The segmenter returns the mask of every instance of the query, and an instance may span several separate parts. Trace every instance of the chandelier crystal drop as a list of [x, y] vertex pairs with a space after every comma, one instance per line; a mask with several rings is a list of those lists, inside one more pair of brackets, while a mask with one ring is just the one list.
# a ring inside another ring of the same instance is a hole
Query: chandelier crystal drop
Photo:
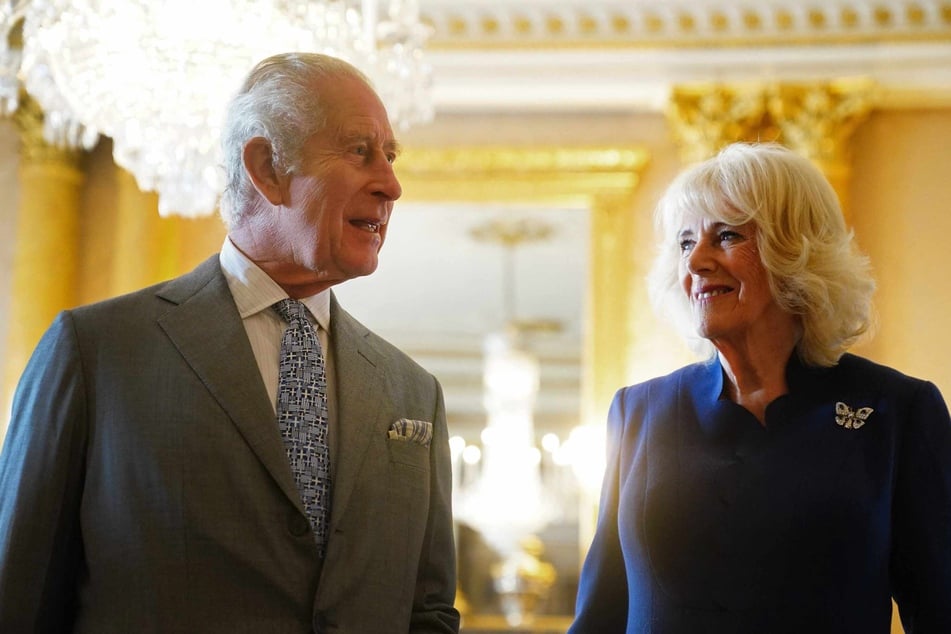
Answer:
[[[115, 162], [133, 173], [141, 190], [158, 192], [160, 214], [203, 215], [214, 212], [223, 185], [218, 134], [227, 103], [251, 67], [263, 58], [279, 52], [300, 51], [327, 53], [351, 62], [370, 76], [396, 127], [404, 128], [433, 118], [430, 91], [431, 70], [421, 54], [431, 29], [420, 22], [416, 0], [82, 0], [0, 0], [0, 112], [10, 116], [17, 108], [21, 87], [39, 104], [44, 113], [45, 140], [60, 147], [92, 149], [101, 134], [112, 138]], [[22, 46], [10, 43], [22, 39]]]

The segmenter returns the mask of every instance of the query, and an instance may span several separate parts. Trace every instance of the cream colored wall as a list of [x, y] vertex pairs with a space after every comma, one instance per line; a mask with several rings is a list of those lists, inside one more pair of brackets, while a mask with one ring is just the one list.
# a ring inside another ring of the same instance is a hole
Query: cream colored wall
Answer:
[[951, 110], [934, 111], [907, 111], [879, 113], [858, 130], [854, 142], [852, 197], [853, 221], [859, 243], [871, 258], [879, 285], [876, 299], [880, 325], [875, 338], [855, 350], [910, 374], [930, 379], [951, 399], [951, 276], [949, 272], [951, 253]]

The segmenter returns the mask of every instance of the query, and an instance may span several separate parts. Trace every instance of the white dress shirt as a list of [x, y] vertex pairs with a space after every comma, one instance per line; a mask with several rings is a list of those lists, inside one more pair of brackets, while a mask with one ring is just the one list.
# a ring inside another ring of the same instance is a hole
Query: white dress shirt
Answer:
[[[226, 236], [219, 255], [219, 262], [240, 315], [271, 403], [276, 415], [281, 340], [287, 325], [272, 307], [276, 303], [290, 296], [261, 269], [245, 255]], [[328, 433], [331, 452], [331, 470], [335, 472], [334, 443], [336, 422], [335, 411], [335, 379], [331, 349], [329, 343], [330, 311], [330, 291], [326, 290], [315, 295], [301, 299], [311, 314], [312, 324], [316, 321], [318, 338], [325, 358], [326, 367], [329, 426]]]

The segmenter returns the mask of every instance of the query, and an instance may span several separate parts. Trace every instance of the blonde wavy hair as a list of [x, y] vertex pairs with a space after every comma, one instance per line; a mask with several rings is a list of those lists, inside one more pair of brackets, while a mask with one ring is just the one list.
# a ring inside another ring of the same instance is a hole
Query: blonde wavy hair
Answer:
[[834, 366], [847, 349], [872, 326], [872, 298], [875, 288], [868, 258], [857, 250], [853, 232], [846, 226], [836, 193], [819, 169], [807, 159], [776, 143], [736, 143], [725, 148], [716, 156], [687, 169], [672, 182], [657, 205], [654, 222], [662, 244], [647, 282], [651, 300], [658, 313], [673, 319], [686, 332], [694, 348], [713, 354], [712, 344], [700, 338], [690, 318], [689, 301], [681, 284], [679, 269], [681, 254], [677, 236], [687, 215], [735, 225], [752, 222], [756, 228], [758, 248], [775, 302], [783, 309], [799, 317], [802, 331], [795, 350], [804, 364], [816, 366]]

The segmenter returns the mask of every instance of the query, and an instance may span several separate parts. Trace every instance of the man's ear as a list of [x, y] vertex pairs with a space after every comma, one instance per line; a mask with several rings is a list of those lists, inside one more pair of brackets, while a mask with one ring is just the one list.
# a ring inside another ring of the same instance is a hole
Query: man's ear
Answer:
[[244, 167], [248, 174], [252, 184], [259, 193], [274, 206], [278, 206], [284, 202], [282, 180], [279, 176], [273, 162], [273, 154], [272, 147], [269, 141], [262, 137], [253, 137], [244, 146], [242, 156]]

